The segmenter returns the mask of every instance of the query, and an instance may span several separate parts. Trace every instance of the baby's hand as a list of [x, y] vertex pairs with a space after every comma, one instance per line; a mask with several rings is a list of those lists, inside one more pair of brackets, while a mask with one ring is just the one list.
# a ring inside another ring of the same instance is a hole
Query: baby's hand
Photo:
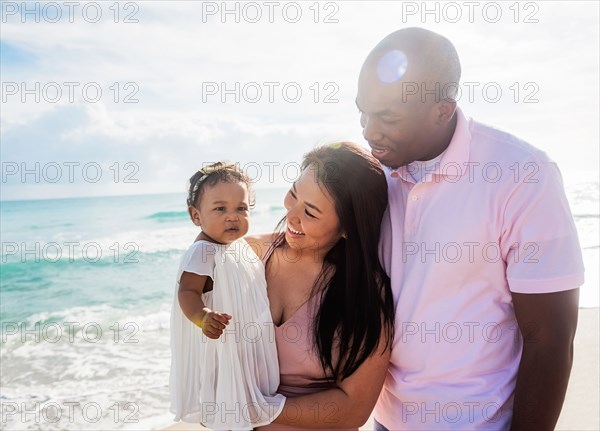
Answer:
[[209, 338], [214, 339], [218, 339], [222, 335], [223, 331], [228, 324], [232, 316], [225, 313], [211, 310], [208, 308], [203, 308], [204, 316], [201, 321], [199, 325], [202, 329], [203, 333]]

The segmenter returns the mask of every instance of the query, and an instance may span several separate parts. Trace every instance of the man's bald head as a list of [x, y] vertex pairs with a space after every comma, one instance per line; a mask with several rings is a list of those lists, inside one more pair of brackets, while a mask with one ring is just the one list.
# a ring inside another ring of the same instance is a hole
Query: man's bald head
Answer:
[[356, 102], [361, 115], [363, 135], [373, 150], [373, 154], [382, 164], [392, 167], [404, 166], [415, 161], [432, 160], [448, 147], [456, 126], [456, 98], [460, 76], [460, 64], [455, 48], [446, 38], [430, 31], [418, 28], [407, 28], [390, 34], [377, 45], [368, 56], [360, 72]]
[[399, 30], [386, 36], [369, 54], [362, 67], [361, 76], [366, 74], [385, 84], [392, 84], [396, 82], [409, 82], [417, 84], [420, 90], [427, 90], [431, 91], [439, 85], [440, 97], [444, 99], [454, 99], [458, 90], [461, 72], [460, 62], [456, 50], [451, 42], [443, 36], [422, 28], [413, 27]]

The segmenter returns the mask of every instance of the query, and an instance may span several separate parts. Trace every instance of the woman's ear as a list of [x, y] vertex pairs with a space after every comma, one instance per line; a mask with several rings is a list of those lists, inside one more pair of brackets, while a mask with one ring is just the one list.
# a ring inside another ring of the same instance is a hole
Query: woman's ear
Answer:
[[191, 219], [196, 226], [201, 227], [202, 224], [201, 219], [200, 212], [197, 208], [193, 207], [189, 206], [191, 207], [188, 207], [188, 212], [190, 216]]

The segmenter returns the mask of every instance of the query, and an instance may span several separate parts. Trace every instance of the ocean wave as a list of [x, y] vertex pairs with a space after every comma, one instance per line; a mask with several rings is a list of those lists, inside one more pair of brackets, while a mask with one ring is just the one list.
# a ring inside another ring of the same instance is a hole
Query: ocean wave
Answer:
[[187, 211], [163, 211], [157, 212], [143, 218], [148, 219], [153, 219], [159, 221], [159, 222], [164, 221], [175, 221], [189, 218], [189, 215]]
[[573, 214], [573, 217], [576, 219], [596, 219], [600, 218], [600, 214]]
[[72, 227], [74, 223], [57, 223], [53, 224], [49, 223], [50, 224], [36, 225], [31, 225], [30, 224], [29, 229], [34, 230], [43, 230], [55, 228], [66, 227]]
[[6, 264], [29, 263], [34, 264], [71, 263], [75, 261], [81, 261], [108, 265], [112, 262], [119, 263], [133, 263], [144, 255], [159, 252], [183, 252], [189, 247], [198, 233], [197, 229], [192, 223], [181, 226], [151, 230], [131, 230], [119, 232], [100, 237], [94, 237], [38, 242], [18, 242], [10, 243], [11, 248], [4, 246], [2, 252], [2, 267], [3, 271]]
[[[169, 329], [171, 303], [163, 301], [152, 306], [120, 308], [103, 305], [87, 307], [74, 307], [59, 311], [36, 313], [24, 320], [22, 328], [9, 322], [3, 322], [2, 342], [0, 346], [3, 360], [3, 371], [0, 377], [3, 404], [25, 411], [40, 410], [43, 423], [35, 420], [35, 415], [31, 414], [21, 423], [21, 414], [8, 415], [8, 422], [3, 424], [4, 429], [89, 429], [90, 423], [79, 408], [92, 407], [87, 413], [96, 416], [98, 408], [103, 412], [93, 424], [98, 429], [124, 429], [144, 425], [143, 429], [159, 428], [159, 424], [145, 423], [149, 419], [168, 424], [168, 381], [170, 364]], [[53, 417], [49, 407], [62, 409], [61, 420], [54, 422], [44, 418]], [[135, 422], [123, 421], [125, 417], [131, 417]], [[75, 411], [69, 409], [75, 404]]]
[[71, 307], [63, 310], [38, 312], [18, 321], [3, 320], [0, 345], [3, 350], [3, 354], [27, 346], [34, 347], [40, 344], [40, 340], [52, 343], [59, 341], [68, 341], [73, 338], [88, 341], [97, 338], [119, 339], [129, 338], [131, 343], [137, 343], [136, 338], [139, 333], [147, 334], [159, 332], [165, 334], [169, 331], [172, 302], [162, 302], [147, 304], [143, 307], [135, 306], [120, 308], [104, 304], [89, 306], [83, 306]]
[[[8, 396], [2, 396], [2, 404], [6, 411], [3, 420], [3, 430], [71, 430], [94, 429], [114, 430], [125, 429], [163, 429], [172, 422], [173, 415], [168, 412], [169, 404], [168, 373], [169, 365], [168, 360], [163, 363], [155, 362], [151, 368], [142, 367], [147, 376], [123, 374], [123, 369], [102, 385], [95, 385], [95, 379], [83, 379], [87, 385], [69, 379], [61, 380], [61, 384], [67, 387], [59, 396], [48, 392], [33, 393], [32, 388], [27, 388], [20, 385], [9, 385]], [[127, 361], [127, 368], [132, 371], [136, 369], [135, 363]], [[94, 386], [94, 392], [87, 390], [90, 383]]]
[[23, 320], [27, 327], [32, 327], [38, 324], [45, 325], [45, 324], [61, 322], [79, 322], [81, 327], [90, 322], [94, 322], [107, 329], [117, 321], [124, 322], [135, 322], [138, 326], [143, 326], [145, 331], [158, 331], [168, 329], [171, 307], [171, 303], [163, 302], [151, 308], [147, 306], [142, 309], [133, 306], [120, 308], [105, 304], [90, 306], [78, 306], [55, 311], [34, 313]]
[[[22, 258], [18, 256], [10, 260], [6, 259], [7, 261], [1, 265], [2, 270], [3, 286], [9, 288], [8, 281], [17, 281], [27, 283], [44, 282], [31, 271], [48, 274], [68, 268], [74, 268], [82, 269], [89, 266], [98, 267], [114, 267], [115, 265], [123, 262], [124, 258], [122, 257], [117, 260], [118, 255], [113, 256], [112, 254], [105, 253], [100, 258], [96, 259], [95, 255], [91, 257], [83, 255], [72, 255], [42, 254], [36, 257], [26, 256]], [[143, 256], [140, 254], [132, 254], [130, 258], [132, 263], [138, 263]]]
[[52, 398], [42, 399], [37, 396], [2, 399], [4, 408], [3, 429], [10, 430], [81, 430], [85, 429], [104, 430], [160, 430], [172, 425], [174, 415], [169, 412], [170, 402], [168, 384], [152, 386], [142, 386], [125, 390], [101, 393], [89, 396], [76, 395], [60, 399]]

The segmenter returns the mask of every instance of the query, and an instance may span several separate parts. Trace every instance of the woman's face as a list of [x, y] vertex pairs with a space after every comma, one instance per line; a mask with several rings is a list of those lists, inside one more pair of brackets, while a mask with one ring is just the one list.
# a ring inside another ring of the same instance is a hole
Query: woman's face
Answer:
[[287, 225], [285, 235], [286, 241], [292, 248], [300, 250], [313, 250], [318, 251], [318, 256], [322, 256], [330, 250], [339, 240], [343, 234], [334, 205], [334, 200], [325, 188], [318, 183], [315, 167], [308, 167], [303, 171], [301, 176], [292, 186], [285, 197], [284, 204], [287, 211]]

